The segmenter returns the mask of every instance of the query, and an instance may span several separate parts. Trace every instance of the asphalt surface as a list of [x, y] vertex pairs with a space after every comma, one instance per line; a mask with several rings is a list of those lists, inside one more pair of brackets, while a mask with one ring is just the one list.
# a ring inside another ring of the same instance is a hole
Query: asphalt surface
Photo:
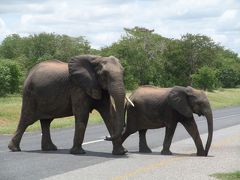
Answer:
[[[212, 180], [216, 179], [210, 175], [217, 173], [240, 171], [240, 160], [239, 156], [240, 144], [240, 125], [229, 127], [215, 131], [210, 155], [207, 157], [198, 157], [191, 153], [195, 151], [195, 149], [190, 138], [172, 143], [172, 151], [178, 152], [171, 156], [159, 156], [159, 147], [153, 149], [153, 153], [149, 154], [143, 154], [133, 153], [129, 154], [127, 159], [116, 159], [84, 168], [82, 168], [44, 179], [47, 180], [66, 180], [64, 179], [73, 180], [78, 179], [89, 180], [87, 179], [96, 180], [100, 179], [121, 180], [154, 180], [158, 179], [169, 180]], [[207, 134], [203, 134], [203, 139], [207, 140]]]
[[[130, 151], [127, 156], [115, 156], [111, 155], [112, 147], [111, 142], [102, 141], [103, 139], [108, 133], [104, 125], [98, 125], [94, 126], [88, 126], [85, 137], [84, 149], [86, 150], [87, 154], [83, 155], [72, 155], [68, 153], [72, 145], [74, 131], [73, 128], [58, 129], [52, 130], [52, 137], [53, 141], [58, 147], [59, 151], [47, 152], [43, 152], [40, 150], [41, 132], [27, 133], [24, 134], [21, 144], [22, 152], [9, 152], [7, 145], [11, 137], [8, 135], [0, 135], [0, 179], [5, 180], [20, 179], [29, 180], [59, 177], [59, 174], [66, 178], [67, 173], [82, 171], [77, 176], [72, 179], [88, 179], [87, 173], [84, 177], [84, 169], [89, 173], [94, 171], [90, 169], [96, 167], [110, 167], [108, 171], [113, 172], [117, 171], [118, 173], [115, 179], [125, 179], [138, 177], [142, 177], [141, 173], [136, 175], [128, 175], [130, 174], [134, 174], [134, 172], [120, 171], [116, 165], [116, 161], [124, 162], [126, 168], [129, 166], [125, 164], [131, 162], [139, 164], [153, 160], [159, 157], [163, 159], [170, 156], [163, 156], [159, 155], [164, 137], [164, 129], [148, 130], [147, 135], [148, 145], [155, 151], [150, 155], [138, 154], [138, 134], [134, 134], [129, 137], [123, 145]], [[229, 127], [239, 127], [240, 121], [240, 107], [233, 107], [231, 108], [221, 109], [213, 111], [214, 117], [214, 137], [218, 131], [217, 130]], [[191, 154], [196, 152], [196, 150], [192, 140], [186, 140], [189, 136], [185, 129], [179, 124], [175, 133], [171, 150], [175, 153], [180, 153]], [[200, 133], [203, 134], [207, 132], [207, 123], [204, 117], [196, 117], [196, 120]], [[105, 176], [100, 178], [104, 171], [100, 168], [98, 172], [92, 173], [93, 176], [89, 179], [108, 179], [105, 172]], [[205, 135], [203, 135], [203, 140], [204, 146], [206, 141]], [[182, 144], [179, 149], [175, 143], [179, 143]], [[211, 148], [209, 154], [211, 158]], [[114, 175], [110, 177], [114, 179]], [[139, 156], [144, 158], [138, 158]], [[197, 160], [199, 157], [195, 157]], [[161, 166], [157, 164], [156, 166]]]

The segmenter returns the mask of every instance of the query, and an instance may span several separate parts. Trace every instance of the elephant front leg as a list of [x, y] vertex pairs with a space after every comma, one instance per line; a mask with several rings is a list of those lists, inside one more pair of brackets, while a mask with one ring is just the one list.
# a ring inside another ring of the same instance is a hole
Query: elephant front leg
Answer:
[[147, 129], [142, 129], [144, 130], [139, 130], [139, 152], [144, 153], [150, 153], [152, 152], [150, 148], [148, 147], [146, 139], [146, 135]]
[[82, 149], [82, 145], [84, 137], [87, 124], [89, 115], [89, 112], [85, 113], [84, 113], [77, 115], [75, 115], [75, 131], [73, 143], [73, 146], [70, 151], [71, 154], [85, 154], [85, 152], [83, 148]]
[[127, 149], [126, 149], [123, 147], [121, 138], [119, 138], [115, 140], [111, 143], [113, 143], [113, 147], [112, 154], [115, 155], [123, 155], [127, 153], [128, 152]]
[[194, 119], [190, 119], [192, 120], [187, 120], [183, 122], [182, 123], [185, 128], [191, 136], [194, 141], [195, 145], [197, 149], [197, 156], [205, 156], [205, 153], [204, 149], [199, 133], [196, 123]]
[[162, 155], [172, 155], [172, 151], [171, 153], [170, 148], [172, 140], [177, 124], [176, 122], [175, 124], [174, 124], [170, 127], [166, 127], [165, 134], [164, 142], [163, 144], [163, 148], [161, 152]]
[[[102, 117], [107, 128], [110, 134], [113, 134], [114, 129], [112, 125], [113, 125], [112, 119], [111, 115], [109, 111], [109, 104], [108, 102], [104, 102], [101, 106], [97, 107], [97, 109]], [[122, 145], [122, 139], [120, 138], [117, 139], [112, 141], [113, 147], [112, 154], [115, 155], [123, 155], [127, 153], [128, 152], [127, 149], [125, 149]]]

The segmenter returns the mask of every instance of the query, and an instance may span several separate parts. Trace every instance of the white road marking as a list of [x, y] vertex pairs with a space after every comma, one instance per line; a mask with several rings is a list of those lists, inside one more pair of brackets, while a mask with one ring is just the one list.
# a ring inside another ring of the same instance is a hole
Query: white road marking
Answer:
[[[213, 118], [215, 120], [221, 119], [225, 119], [231, 117], [235, 117], [240, 115], [240, 113], [238, 114], [230, 115], [221, 117]], [[207, 120], [202, 119], [200, 120], [196, 121], [198, 122], [204, 122]]]
[[223, 119], [231, 117], [239, 116], [240, 114], [240, 113], [238, 114], [237, 114], [226, 116], [215, 118], [213, 119]]

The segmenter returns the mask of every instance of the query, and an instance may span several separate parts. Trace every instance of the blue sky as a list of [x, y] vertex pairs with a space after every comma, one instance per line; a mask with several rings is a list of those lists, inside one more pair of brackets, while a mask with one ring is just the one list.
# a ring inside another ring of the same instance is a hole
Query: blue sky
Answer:
[[17, 33], [23, 36], [36, 33], [45, 32], [53, 32], [59, 34], [66, 34], [72, 36], [84, 36], [89, 40], [93, 47], [98, 48], [109, 45], [117, 40], [124, 34], [123, 27], [131, 28], [137, 26], [144, 27], [155, 30], [155, 32], [170, 38], [179, 38], [186, 33], [201, 34], [209, 36], [215, 41], [240, 54], [240, 0], [156, 0], [83, 0], [0, 0], [0, 42], [8, 35], [13, 33]]

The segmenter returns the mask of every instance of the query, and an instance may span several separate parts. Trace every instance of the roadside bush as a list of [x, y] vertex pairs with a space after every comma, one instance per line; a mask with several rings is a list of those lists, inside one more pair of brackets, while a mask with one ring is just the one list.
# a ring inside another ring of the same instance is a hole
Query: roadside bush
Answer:
[[21, 76], [20, 70], [18, 64], [9, 60], [0, 60], [0, 96], [4, 96], [8, 94], [12, 94], [18, 92], [19, 92], [19, 84]]
[[204, 90], [208, 90], [210, 91], [214, 89], [219, 84], [216, 76], [217, 72], [217, 71], [213, 69], [206, 66], [201, 67], [203, 68], [198, 69], [197, 73], [193, 74], [192, 77], [193, 86], [197, 88], [203, 89]]
[[224, 88], [233, 88], [237, 86], [238, 84], [239, 79], [240, 81], [240, 74], [232, 68], [230, 67], [225, 67], [225, 68], [220, 70], [218, 74], [220, 74], [217, 76], [219, 76], [218, 78]]

